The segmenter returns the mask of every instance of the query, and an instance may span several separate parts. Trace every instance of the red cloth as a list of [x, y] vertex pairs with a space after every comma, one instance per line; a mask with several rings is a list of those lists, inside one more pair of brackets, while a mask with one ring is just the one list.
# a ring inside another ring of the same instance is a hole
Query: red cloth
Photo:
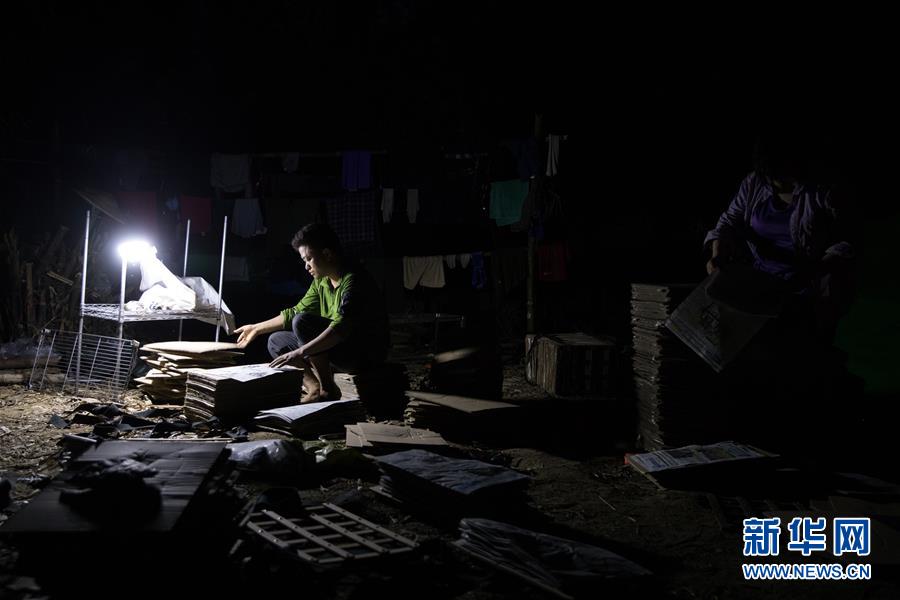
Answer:
[[538, 280], [549, 282], [559, 282], [568, 280], [567, 265], [570, 254], [568, 246], [566, 242], [558, 241], [541, 244], [537, 247], [537, 270]]
[[212, 226], [212, 202], [210, 197], [180, 196], [180, 216], [182, 221], [185, 222], [189, 219], [191, 220], [191, 232], [201, 234], [209, 232]]
[[116, 194], [118, 204], [122, 212], [130, 224], [138, 224], [142, 228], [151, 232], [157, 232], [158, 217], [157, 196], [156, 192], [130, 191], [123, 191]]

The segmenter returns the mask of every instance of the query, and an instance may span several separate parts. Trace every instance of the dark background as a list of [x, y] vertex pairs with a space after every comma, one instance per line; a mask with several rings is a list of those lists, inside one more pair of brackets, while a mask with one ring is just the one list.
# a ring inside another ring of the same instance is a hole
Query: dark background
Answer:
[[[4, 10], [4, 90], [0, 115], [0, 181], [6, 224], [25, 238], [65, 225], [78, 232], [87, 205], [71, 192], [79, 184], [108, 189], [114, 184], [110, 158], [117, 149], [140, 148], [158, 158], [156, 185], [183, 193], [208, 194], [208, 157], [211, 152], [335, 151], [361, 147], [428, 154], [443, 151], [493, 152], [502, 140], [529, 135], [538, 112], [551, 132], [569, 135], [564, 163], [565, 235], [574, 248], [570, 285], [539, 298], [539, 328], [625, 332], [627, 283], [636, 280], [697, 281], [703, 277], [702, 238], [750, 169], [753, 138], [766, 125], [787, 128], [818, 150], [833, 176], [852, 185], [855, 207], [867, 226], [861, 297], [867, 305], [842, 335], [844, 342], [879, 360], [896, 355], [885, 333], [897, 331], [895, 277], [897, 205], [893, 178], [896, 113], [890, 38], [879, 31], [877, 14], [856, 21], [844, 15], [727, 14], [644, 11], [621, 15], [597, 6], [487, 2], [186, 2], [69, 3], [39, 2]], [[267, 296], [243, 303], [236, 295], [240, 322], [264, 317], [280, 300]]]

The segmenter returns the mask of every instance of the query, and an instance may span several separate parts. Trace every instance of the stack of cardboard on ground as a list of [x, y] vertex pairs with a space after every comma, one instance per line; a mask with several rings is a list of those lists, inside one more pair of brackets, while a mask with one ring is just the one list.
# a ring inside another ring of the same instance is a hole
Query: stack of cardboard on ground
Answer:
[[612, 338], [592, 336], [584, 333], [562, 333], [564, 334], [526, 335], [526, 378], [549, 394], [562, 398], [597, 398], [613, 396], [616, 388], [616, 344]]
[[689, 284], [636, 284], [632, 286], [631, 311], [634, 383], [637, 400], [637, 414], [639, 445], [646, 450], [657, 450], [661, 448], [713, 441], [724, 420], [714, 372], [674, 335], [665, 328], [665, 323], [672, 312], [696, 287]]
[[450, 513], [463, 512], [481, 507], [507, 506], [524, 500], [524, 492], [531, 478], [512, 469], [476, 460], [447, 457], [421, 449], [413, 449], [378, 457], [374, 460], [383, 474], [379, 484], [381, 492], [399, 501]]
[[406, 395], [411, 398], [404, 413], [405, 421], [410, 426], [439, 432], [449, 437], [471, 437], [511, 429], [520, 417], [521, 411], [518, 405], [502, 402], [467, 397], [425, 392], [407, 391]]
[[149, 344], [140, 348], [140, 358], [153, 368], [145, 376], [135, 379], [139, 389], [143, 392], [155, 403], [176, 404], [184, 404], [187, 369], [198, 368], [216, 368], [234, 365], [243, 354], [235, 343], [215, 342], [197, 342], [173, 341]]
[[432, 431], [397, 425], [362, 422], [358, 422], [354, 425], [346, 425], [346, 446], [376, 450], [381, 449], [400, 449], [406, 447], [427, 447], [432, 448], [447, 447], [447, 443], [440, 434]]
[[185, 398], [185, 416], [190, 420], [195, 421], [218, 417], [224, 421], [235, 422], [251, 418], [260, 411], [299, 403], [301, 396], [302, 370], [291, 367], [271, 368], [265, 363], [212, 369], [192, 369], [188, 371]]
[[253, 420], [253, 424], [259, 428], [305, 439], [314, 439], [321, 435], [342, 432], [345, 425], [359, 422], [366, 419], [366, 411], [361, 401], [357, 399], [342, 399], [336, 401], [318, 402], [287, 406], [260, 411]]
[[341, 373], [335, 374], [334, 379], [342, 394], [342, 399], [358, 399], [362, 401], [369, 413], [378, 418], [398, 418], [402, 413], [406, 402], [405, 391], [409, 386], [406, 369], [403, 364], [395, 363], [385, 363], [355, 374]]

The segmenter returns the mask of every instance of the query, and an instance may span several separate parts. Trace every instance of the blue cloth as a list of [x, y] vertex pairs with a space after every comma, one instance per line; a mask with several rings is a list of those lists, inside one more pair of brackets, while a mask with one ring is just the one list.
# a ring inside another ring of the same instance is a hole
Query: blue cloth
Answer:
[[343, 153], [342, 184], [343, 189], [350, 191], [363, 190], [368, 189], [372, 187], [371, 169], [371, 152], [365, 151], [349, 151]]
[[472, 271], [472, 285], [475, 289], [480, 290], [486, 286], [487, 278], [484, 257], [481, 252], [474, 252], [471, 257]]

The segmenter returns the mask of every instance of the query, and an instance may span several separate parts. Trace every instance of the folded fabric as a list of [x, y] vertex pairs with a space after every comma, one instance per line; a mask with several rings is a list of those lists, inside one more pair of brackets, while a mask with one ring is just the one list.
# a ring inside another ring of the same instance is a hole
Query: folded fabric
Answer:
[[440, 288], [445, 286], [445, 278], [443, 264], [443, 257], [439, 256], [430, 256], [426, 257], [403, 257], [404, 279], [404, 287], [411, 290], [418, 285], [431, 288]]

